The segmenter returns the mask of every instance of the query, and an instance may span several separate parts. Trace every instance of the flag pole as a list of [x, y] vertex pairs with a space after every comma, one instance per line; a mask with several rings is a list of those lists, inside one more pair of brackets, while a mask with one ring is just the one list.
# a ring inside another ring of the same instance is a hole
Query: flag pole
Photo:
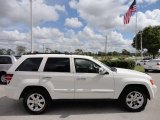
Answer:
[[137, 1], [136, 4], [136, 19], [135, 32], [135, 38], [136, 36], [135, 42], [135, 50], [136, 62], [137, 60], [137, 35], [136, 37], [137, 31], [138, 30], [137, 27], [138, 29], [137, 22]]

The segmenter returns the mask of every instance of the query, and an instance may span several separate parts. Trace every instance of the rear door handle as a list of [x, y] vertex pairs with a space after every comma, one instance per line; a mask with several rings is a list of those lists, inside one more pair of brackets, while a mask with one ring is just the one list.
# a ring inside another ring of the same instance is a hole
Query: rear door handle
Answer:
[[78, 80], [86, 80], [86, 78], [80, 78], [82, 77], [78, 78], [76, 79]]

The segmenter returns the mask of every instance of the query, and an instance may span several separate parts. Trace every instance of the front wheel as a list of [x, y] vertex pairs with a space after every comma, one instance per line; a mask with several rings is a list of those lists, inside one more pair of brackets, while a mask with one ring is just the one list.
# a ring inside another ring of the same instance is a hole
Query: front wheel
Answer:
[[48, 94], [47, 95], [44, 91], [40, 90], [31, 90], [25, 94], [23, 102], [25, 109], [29, 112], [33, 114], [41, 114], [45, 112], [49, 106], [51, 101], [51, 100]]
[[120, 99], [121, 99], [121, 103], [125, 109], [131, 112], [137, 112], [142, 111], [145, 107], [147, 103], [147, 97], [145, 93], [142, 89], [131, 88], [125, 91], [124, 92], [122, 95]]

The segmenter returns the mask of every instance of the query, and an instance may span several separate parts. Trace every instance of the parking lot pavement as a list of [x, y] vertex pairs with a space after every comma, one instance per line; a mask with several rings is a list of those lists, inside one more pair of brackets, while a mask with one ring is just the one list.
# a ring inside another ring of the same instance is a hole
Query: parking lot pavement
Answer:
[[[42, 115], [31, 115], [29, 114], [24, 110], [22, 101], [16, 101], [9, 99], [5, 96], [4, 90], [5, 86], [1, 84], [0, 89], [0, 120], [33, 120], [57, 120], [61, 119], [68, 120], [159, 120], [160, 114], [160, 91], [158, 88], [157, 94], [155, 99], [151, 101], [148, 101], [148, 103], [145, 110], [141, 112], [132, 113], [121, 110], [117, 103], [113, 101], [102, 101], [90, 102], [92, 101], [86, 102], [77, 102], [69, 101], [57, 102], [53, 103], [52, 108], [46, 113]], [[149, 73], [155, 81], [156, 84], [159, 89], [160, 87], [160, 73]]]

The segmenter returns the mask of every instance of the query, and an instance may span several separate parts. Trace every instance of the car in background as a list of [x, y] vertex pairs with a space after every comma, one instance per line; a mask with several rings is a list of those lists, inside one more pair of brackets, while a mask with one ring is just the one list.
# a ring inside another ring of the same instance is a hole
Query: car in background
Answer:
[[6, 84], [5, 76], [7, 71], [11, 66], [12, 64], [16, 62], [16, 58], [14, 56], [10, 55], [0, 55], [0, 84]]
[[145, 64], [147, 65], [144, 65], [145, 72], [148, 72], [150, 70], [160, 70], [160, 59], [153, 59], [149, 61]]
[[136, 65], [138, 66], [142, 66], [146, 65], [146, 63], [150, 60], [137, 60]]

